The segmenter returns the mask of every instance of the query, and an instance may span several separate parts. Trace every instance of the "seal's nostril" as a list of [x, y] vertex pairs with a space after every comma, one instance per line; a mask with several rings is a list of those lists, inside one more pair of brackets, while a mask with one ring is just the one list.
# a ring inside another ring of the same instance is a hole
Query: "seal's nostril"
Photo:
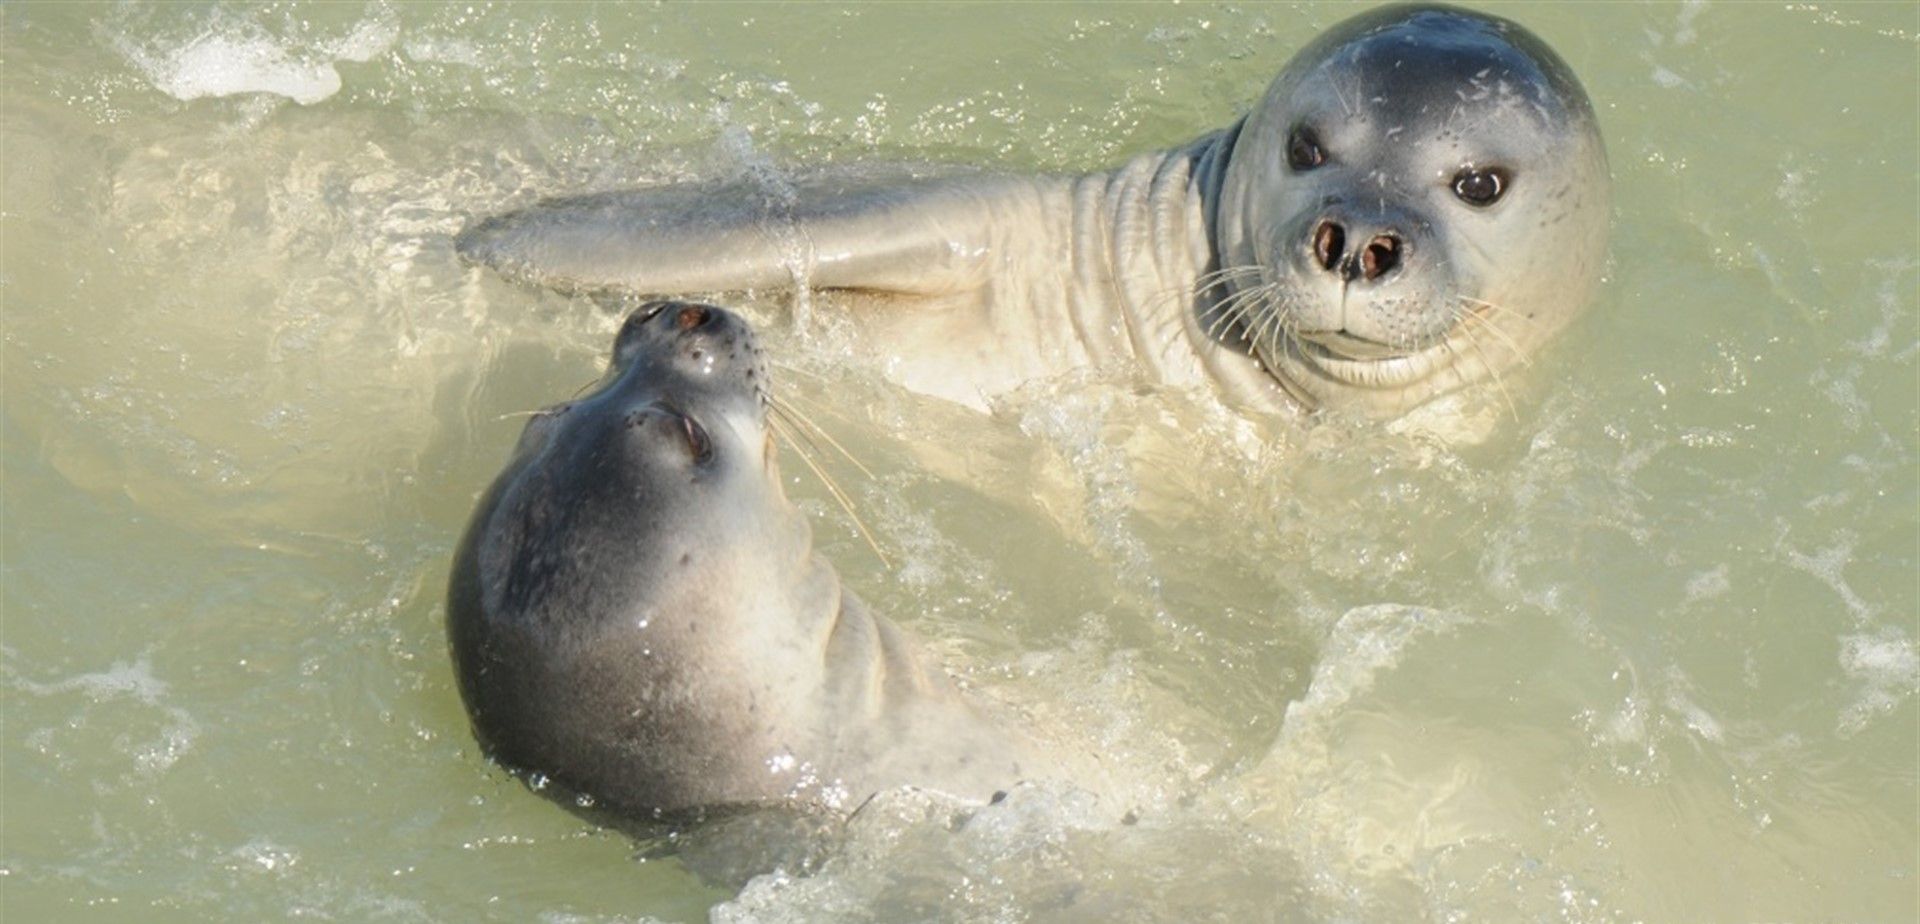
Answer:
[[692, 329], [702, 324], [708, 317], [708, 310], [701, 306], [688, 306], [682, 308], [676, 316], [675, 323], [677, 328], [683, 331]]
[[1345, 232], [1342, 226], [1334, 222], [1323, 220], [1316, 226], [1312, 238], [1312, 248], [1316, 261], [1322, 268], [1330, 271], [1336, 269], [1344, 255]]
[[1400, 263], [1401, 245], [1398, 238], [1390, 234], [1383, 234], [1374, 237], [1360, 255], [1361, 269], [1365, 278], [1369, 280], [1376, 279], [1394, 269]]

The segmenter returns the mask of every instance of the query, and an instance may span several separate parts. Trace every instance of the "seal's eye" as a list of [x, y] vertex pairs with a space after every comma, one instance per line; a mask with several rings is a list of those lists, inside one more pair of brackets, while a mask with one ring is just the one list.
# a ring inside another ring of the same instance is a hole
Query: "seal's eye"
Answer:
[[1296, 126], [1292, 131], [1288, 140], [1287, 153], [1289, 166], [1296, 171], [1307, 171], [1322, 165], [1326, 162], [1327, 158], [1325, 153], [1312, 130], [1303, 126]]
[[1456, 196], [1470, 205], [1481, 207], [1491, 205], [1503, 195], [1509, 184], [1509, 176], [1505, 170], [1498, 168], [1478, 168], [1470, 167], [1462, 170], [1453, 178], [1452, 189]]
[[683, 415], [679, 418], [694, 463], [703, 464], [709, 461], [713, 455], [712, 441], [707, 433], [692, 417]]

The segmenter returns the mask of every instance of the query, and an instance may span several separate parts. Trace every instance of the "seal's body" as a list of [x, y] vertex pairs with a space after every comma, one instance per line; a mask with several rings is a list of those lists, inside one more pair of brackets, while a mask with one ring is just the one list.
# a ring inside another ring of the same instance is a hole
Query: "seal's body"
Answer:
[[752, 332], [736, 316], [712, 306], [658, 302], [634, 312], [619, 335], [607, 375], [587, 396], [544, 410], [529, 421], [509, 464], [481, 500], [458, 551], [450, 582], [448, 628], [456, 675], [477, 736], [490, 754], [511, 767], [546, 777], [616, 813], [639, 817], [731, 805], [786, 804], [848, 810], [879, 789], [911, 784], [981, 801], [1018, 781], [1066, 775], [1021, 729], [995, 721], [959, 695], [903, 634], [843, 589], [834, 571], [812, 551], [808, 524], [783, 495], [765, 424], [764, 370]]
[[1590, 104], [1567, 65], [1524, 28], [1501, 18], [1441, 6], [1375, 9], [1339, 24], [1299, 51], [1244, 120], [1178, 149], [1141, 155], [1114, 170], [1078, 176], [977, 176], [904, 182], [807, 180], [775, 204], [741, 189], [646, 189], [557, 200], [475, 223], [455, 241], [463, 256], [512, 276], [567, 290], [616, 289], [653, 294], [809, 287], [858, 293], [861, 338], [908, 387], [976, 406], [1027, 381], [1076, 368], [1128, 369], [1158, 384], [1214, 387], [1228, 403], [1257, 414], [1336, 406], [1385, 417], [1524, 361], [1587, 304], [1602, 270], [1609, 205], [1606, 160]]

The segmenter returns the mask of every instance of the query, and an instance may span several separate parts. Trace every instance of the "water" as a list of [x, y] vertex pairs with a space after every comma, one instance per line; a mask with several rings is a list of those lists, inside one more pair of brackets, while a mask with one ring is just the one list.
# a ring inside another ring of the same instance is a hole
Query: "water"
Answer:
[[845, 362], [831, 305], [798, 330], [783, 305], [758, 306], [792, 394], [876, 473], [827, 459], [896, 563], [884, 569], [811, 476], [789, 472], [829, 555], [867, 599], [919, 633], [971, 685], [1139, 770], [1138, 823], [1120, 825], [1070, 792], [1026, 791], [952, 832], [941, 809], [900, 793], [863, 812], [824, 871], [723, 887], [557, 809], [484, 763], [469, 740], [444, 653], [442, 589], [455, 536], [529, 410], [592, 379], [617, 319], [592, 304], [507, 286], [452, 259], [448, 238], [472, 213], [636, 181], [783, 175], [787, 164], [884, 160], [1083, 170], [1226, 123], [1339, 7], [1258, 5], [897, 7], [332, 4], [244, 7], [12, 4], [3, 10], [4, 604], [1, 895], [7, 920], [774, 920], [1913, 920], [1916, 916], [1917, 477], [1917, 15], [1911, 5], [1584, 4], [1507, 7], [1572, 61], [1598, 103], [1617, 175], [1613, 269], [1598, 308], [1498, 397], [1495, 436], [1465, 448], [1337, 419], [1299, 430], [1245, 425], [1192, 398], [1069, 381], [1030, 390], [986, 417], [918, 399]]

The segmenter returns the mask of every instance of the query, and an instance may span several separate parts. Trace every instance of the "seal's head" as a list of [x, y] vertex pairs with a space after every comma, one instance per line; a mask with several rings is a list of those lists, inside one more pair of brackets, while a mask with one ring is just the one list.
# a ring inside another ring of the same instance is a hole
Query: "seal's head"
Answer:
[[713, 306], [659, 301], [633, 312], [618, 337], [607, 373], [588, 394], [542, 411], [529, 421], [509, 464], [478, 505], [459, 552], [451, 582], [448, 628], [459, 684], [478, 738], [496, 759], [595, 797], [607, 808], [649, 811], [722, 804], [756, 791], [740, 755], [775, 753], [783, 720], [782, 684], [813, 685], [819, 662], [797, 655], [813, 614], [830, 619], [830, 608], [802, 606], [793, 598], [811, 593], [808, 527], [781, 493], [765, 421], [765, 371], [753, 333], [737, 316]]
[[1373, 10], [1334, 27], [1297, 53], [1238, 131], [1221, 188], [1216, 233], [1224, 267], [1225, 297], [1217, 301], [1220, 327], [1243, 340], [1291, 394], [1308, 404], [1390, 414], [1523, 361], [1585, 306], [1602, 271], [1609, 208], [1607, 164], [1591, 106], [1568, 66], [1530, 32], [1505, 19], [1446, 7], [1418, 6]]

